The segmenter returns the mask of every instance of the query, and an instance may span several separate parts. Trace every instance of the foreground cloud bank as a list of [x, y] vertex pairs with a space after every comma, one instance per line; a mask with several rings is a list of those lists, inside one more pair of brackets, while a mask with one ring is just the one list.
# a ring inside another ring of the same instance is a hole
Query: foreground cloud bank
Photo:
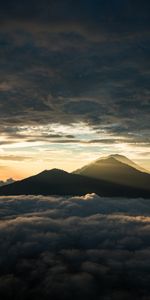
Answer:
[[149, 283], [150, 279], [150, 211], [149, 200], [137, 199], [117, 199], [101, 198], [94, 194], [90, 194], [83, 197], [54, 197], [32, 196], [6, 197], [0, 197], [0, 283], [0, 299], [20, 299], [24, 300], [29, 299], [104, 299], [149, 299], [150, 291]]

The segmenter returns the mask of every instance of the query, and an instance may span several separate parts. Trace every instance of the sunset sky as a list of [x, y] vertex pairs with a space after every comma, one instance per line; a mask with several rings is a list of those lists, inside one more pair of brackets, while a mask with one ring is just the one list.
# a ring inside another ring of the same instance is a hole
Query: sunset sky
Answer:
[[150, 23], [149, 19], [150, 1], [132, 0], [52, 0], [34, 1], [2, 0], [0, 6], [0, 160], [0, 180], [4, 180], [9, 177], [16, 179], [22, 178], [39, 172], [44, 169], [59, 168], [71, 171], [101, 156], [118, 153], [127, 156], [145, 168], [150, 170], [150, 80]]

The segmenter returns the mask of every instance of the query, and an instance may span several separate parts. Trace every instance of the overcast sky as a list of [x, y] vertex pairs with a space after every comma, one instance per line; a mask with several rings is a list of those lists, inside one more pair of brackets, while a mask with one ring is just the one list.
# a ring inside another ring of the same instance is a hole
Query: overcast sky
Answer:
[[45, 169], [56, 167], [70, 171], [101, 156], [114, 153], [124, 154], [138, 162], [146, 168], [150, 170], [150, 139], [149, 135], [150, 113], [150, 70], [149, 66], [150, 40], [150, 20], [149, 16], [150, 8], [150, 1], [146, 0], [98, 0], [54, 0], [50, 1], [28, 0], [24, 1], [14, 0], [2, 0], [0, 4], [0, 165], [1, 171], [0, 180], [8, 177], [21, 178]]

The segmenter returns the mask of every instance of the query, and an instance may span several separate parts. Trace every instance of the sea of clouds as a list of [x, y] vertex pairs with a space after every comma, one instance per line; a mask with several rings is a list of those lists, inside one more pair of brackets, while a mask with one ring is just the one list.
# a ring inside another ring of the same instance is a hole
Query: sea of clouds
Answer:
[[28, 300], [32, 299], [41, 300], [54, 300], [58, 299], [63, 300], [79, 299], [106, 300], [127, 300], [131, 299], [142, 300], [150, 300], [150, 200], [138, 199], [125, 199], [101, 198], [94, 194], [89, 194], [82, 197], [54, 197], [34, 196], [0, 197], [0, 299], [5, 300]]

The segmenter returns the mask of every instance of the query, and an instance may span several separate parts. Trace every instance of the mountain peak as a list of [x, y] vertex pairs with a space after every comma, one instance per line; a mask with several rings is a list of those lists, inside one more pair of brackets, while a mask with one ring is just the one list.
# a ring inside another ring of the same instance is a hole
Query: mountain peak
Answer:
[[148, 171], [143, 168], [128, 158], [126, 156], [118, 154], [113, 154], [115, 155], [110, 155], [110, 157], [112, 157], [118, 161], [120, 161], [120, 162], [125, 164], [136, 169], [136, 170], [146, 173], [148, 173]]
[[119, 154], [113, 154], [106, 157], [102, 157], [78, 170], [74, 172], [74, 173], [98, 179], [105, 180], [116, 183], [123, 184], [134, 187], [138, 186], [142, 188], [148, 188], [149, 176], [148, 172], [141, 167], [139, 166], [131, 160], [124, 156]]
[[48, 172], [59, 174], [68, 174], [68, 172], [64, 171], [66, 170], [55, 168], [52, 169]]
[[114, 155], [110, 155], [108, 156], [104, 156], [99, 158], [95, 161], [91, 162], [94, 163], [101, 162], [109, 160], [117, 160], [117, 156], [116, 158]]
[[111, 157], [118, 159], [120, 158], [121, 159], [127, 159], [127, 157], [123, 155], [117, 154], [112, 154], [108, 156]]
[[131, 167], [139, 171], [144, 173], [148, 173], [149, 175], [149, 172], [145, 169], [134, 162], [125, 156], [124, 155], [116, 154], [110, 154], [112, 155], [102, 157], [98, 159], [94, 162], [91, 164], [100, 163], [111, 162], [115, 163], [116, 161], [116, 164], [119, 162], [126, 165]]
[[54, 168], [50, 170], [45, 170], [40, 173], [42, 175], [47, 175], [45, 176], [50, 175], [60, 175], [67, 174], [69, 173], [61, 169], [55, 168]]

